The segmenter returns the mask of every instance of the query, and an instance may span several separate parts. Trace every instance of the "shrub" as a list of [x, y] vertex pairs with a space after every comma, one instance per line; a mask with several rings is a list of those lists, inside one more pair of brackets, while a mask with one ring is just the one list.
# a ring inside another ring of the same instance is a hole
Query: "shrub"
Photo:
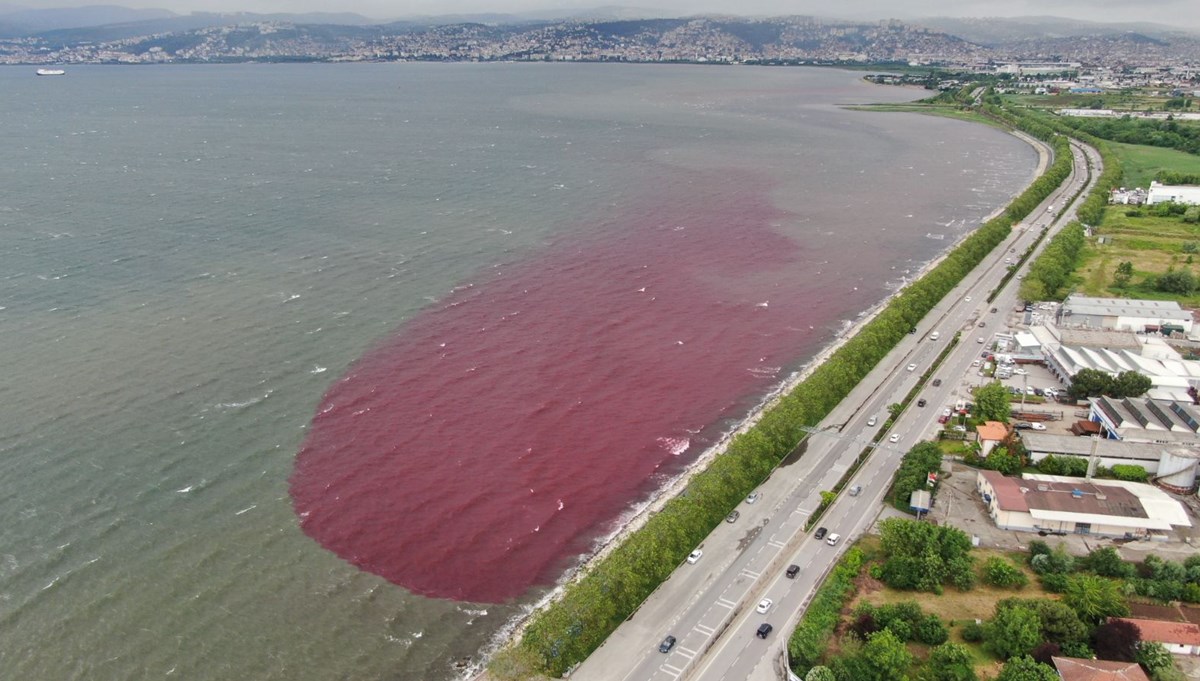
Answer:
[[921, 619], [915, 630], [915, 639], [921, 643], [932, 646], [940, 645], [946, 642], [950, 636], [947, 628], [941, 619], [935, 615], [931, 614]]
[[1028, 579], [1024, 573], [1005, 558], [994, 556], [986, 560], [983, 567], [983, 579], [985, 583], [1001, 588], [1022, 588], [1027, 585]]
[[1114, 547], [1108, 546], [1093, 550], [1082, 561], [1083, 567], [1101, 576], [1117, 578], [1127, 578], [1133, 576], [1135, 569], [1133, 565], [1124, 561]]
[[960, 634], [964, 641], [971, 643], [977, 643], [984, 640], [985, 634], [982, 624], [974, 621], [970, 621], [963, 626]]

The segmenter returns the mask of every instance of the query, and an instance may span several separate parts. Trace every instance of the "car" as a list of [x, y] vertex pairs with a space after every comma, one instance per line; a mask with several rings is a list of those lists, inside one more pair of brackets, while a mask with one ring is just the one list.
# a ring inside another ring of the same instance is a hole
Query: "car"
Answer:
[[889, 438], [889, 442], [892, 443], [897, 443], [900, 437], [899, 433], [893, 433]]
[[691, 552], [687, 558], [687, 562], [690, 564], [694, 564], [698, 562], [703, 555], [703, 551], [701, 549], [697, 549]]
[[860, 495], [863, 489], [861, 485], [855, 485], [848, 489], [848, 495], [852, 497], [856, 497]]
[[994, 307], [989, 311], [992, 313], [996, 313], [998, 312], [998, 308]]
[[970, 296], [966, 296], [964, 299], [964, 301], [968, 303], [972, 300]]
[[978, 323], [978, 327], [983, 328], [987, 325], [986, 324], [983, 320]]
[[840, 535], [836, 533], [831, 533], [826, 540], [826, 543], [830, 546], [835, 546], [840, 539]]
[[677, 640], [673, 635], [667, 635], [660, 644], [658, 649], [660, 653], [669, 653], [674, 646]]
[[953, 430], [959, 432], [966, 432], [967, 428], [963, 425], [955, 425], [954, 427], [953, 425]]
[[760, 498], [761, 494], [759, 491], [755, 491], [746, 496], [745, 503], [749, 504], [753, 504]]
[[877, 423], [877, 416], [873, 415], [868, 419], [867, 424], [867, 426], [875, 426]]
[[825, 537], [827, 533], [827, 528], [823, 527], [819, 527], [814, 534], [815, 539], [821, 539]]
[[1012, 370], [1012, 374], [1013, 373], [1017, 375], [1027, 375], [1028, 371], [1024, 369], [1018, 368]]
[[785, 573], [787, 578], [794, 579], [798, 574], [800, 570], [800, 566], [793, 564], [787, 568]]
[[1046, 425], [1039, 423], [1031, 423], [1030, 425], [1033, 430], [1044, 431], [1046, 430]]
[[984, 344], [986, 341], [984, 337], [978, 337], [977, 339], [977, 343], [980, 344]]
[[938, 424], [943, 424], [947, 423], [950, 419], [950, 417], [946, 415], [941, 415], [938, 419]]
[[1033, 425], [1031, 423], [1023, 422], [1017, 422], [1014, 427], [1020, 430], [1028, 430], [1033, 428]]
[[922, 407], [926, 406], [927, 402], [924, 398], [920, 398], [917, 403], [917, 407]]
[[979, 359], [975, 359], [972, 363], [973, 368], [974, 367], [976, 367], [980, 366], [980, 361]]
[[915, 363], [910, 363], [907, 367], [907, 371], [912, 372], [918, 367]]
[[772, 625], [768, 623], [762, 623], [758, 628], [756, 632], [756, 636], [762, 639], [766, 639], [770, 634], [773, 629]]
[[739, 511], [733, 510], [726, 516], [725, 521], [728, 523], [733, 523], [737, 521], [740, 516]]
[[942, 380], [940, 378], [938, 379], [934, 379], [931, 384], [935, 387], [936, 387], [940, 386], [942, 384]]
[[756, 612], [760, 614], [765, 614], [769, 611], [773, 604], [773, 600], [769, 598], [763, 598], [758, 604], [756, 608]]
[[1006, 258], [1004, 262], [1006, 264], [1011, 264], [1012, 260], [1011, 258]]
[[1026, 387], [1025, 391], [1026, 395], [1031, 396], [1035, 395], [1037, 393], [1036, 392], [1035, 388], [1031, 387]]

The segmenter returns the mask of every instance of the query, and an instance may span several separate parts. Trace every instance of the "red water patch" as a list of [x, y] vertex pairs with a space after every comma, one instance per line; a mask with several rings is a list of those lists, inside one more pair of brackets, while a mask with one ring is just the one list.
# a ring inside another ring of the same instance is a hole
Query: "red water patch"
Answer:
[[817, 338], [809, 320], [830, 318], [825, 300], [805, 293], [805, 249], [769, 228], [778, 217], [761, 189], [725, 176], [698, 179], [680, 198], [661, 197], [612, 220], [619, 225], [562, 240], [529, 261], [498, 269], [402, 326], [395, 336], [364, 356], [324, 396], [290, 480], [294, 505], [306, 533], [352, 564], [424, 595], [482, 602], [506, 601], [554, 578], [609, 528], [622, 511], [663, 479], [655, 471], [675, 471], [687, 456], [676, 455], [694, 430], [732, 416]]

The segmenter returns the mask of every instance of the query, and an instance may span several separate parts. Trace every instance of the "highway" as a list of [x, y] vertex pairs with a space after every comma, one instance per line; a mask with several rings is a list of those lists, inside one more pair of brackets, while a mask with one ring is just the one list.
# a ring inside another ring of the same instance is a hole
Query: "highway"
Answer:
[[[739, 504], [740, 519], [719, 525], [700, 546], [705, 554], [694, 564], [684, 563], [619, 629], [570, 676], [574, 680], [639, 681], [786, 679], [785, 644], [814, 591], [843, 550], [872, 526], [882, 507], [881, 500], [905, 450], [936, 432], [943, 405], [969, 397], [969, 388], [978, 384], [972, 362], [980, 356], [978, 337], [989, 339], [1016, 302], [1017, 278], [1013, 277], [993, 303], [986, 300], [1007, 272], [1006, 258], [1016, 263], [1046, 225], [1054, 230], [1074, 219], [1074, 205], [1063, 212], [1063, 203], [1100, 174], [1100, 158], [1093, 149], [1072, 145], [1076, 171], [1029, 218], [926, 316], [917, 329], [896, 347], [810, 435], [803, 456], [788, 458], [760, 488], [761, 498], [754, 504]], [[860, 484], [864, 491], [855, 498], [843, 492], [819, 523], [842, 537], [835, 547], [804, 533], [804, 524], [819, 504], [821, 490], [832, 490], [862, 450], [878, 439], [875, 450], [847, 487]], [[962, 334], [960, 342], [917, 395], [929, 403], [922, 409], [914, 400], [885, 434], [879, 430], [888, 417], [887, 407], [909, 393], [959, 330]], [[665, 655], [657, 648], [668, 633], [678, 641]], [[756, 603], [769, 597], [774, 603], [764, 615], [756, 612]], [[774, 629], [764, 640], [755, 634], [762, 623], [770, 623]], [[788, 564], [801, 566], [794, 580], [784, 575]], [[867, 427], [870, 417], [878, 417], [878, 426]], [[932, 331], [939, 331], [939, 340], [929, 340]]]

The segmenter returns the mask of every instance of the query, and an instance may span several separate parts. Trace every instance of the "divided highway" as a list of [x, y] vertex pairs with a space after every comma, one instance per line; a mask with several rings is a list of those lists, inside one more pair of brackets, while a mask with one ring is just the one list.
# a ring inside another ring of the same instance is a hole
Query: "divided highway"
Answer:
[[[1026, 221], [923, 320], [916, 333], [902, 341], [809, 436], [805, 454], [782, 464], [761, 487], [758, 501], [739, 505], [740, 518], [715, 529], [700, 546], [704, 554], [695, 564], [685, 563], [570, 677], [575, 680], [640, 681], [786, 679], [786, 640], [821, 580], [847, 546], [871, 527], [880, 511], [882, 498], [905, 450], [934, 434], [942, 406], [966, 395], [973, 361], [979, 357], [978, 337], [988, 338], [1016, 301], [1017, 278], [1013, 278], [993, 303], [986, 300], [1007, 273], [1006, 259], [1018, 260], [1046, 226], [1053, 230], [1074, 219], [1074, 209], [1058, 210], [1100, 174], [1100, 158], [1093, 148], [1072, 144], [1075, 172]], [[827, 511], [819, 524], [842, 536], [834, 547], [805, 533], [804, 524], [820, 503], [819, 491], [833, 489], [861, 451], [878, 439], [875, 450], [850, 484], [864, 488], [857, 498], [844, 493]], [[911, 404], [886, 434], [866, 424], [873, 417], [884, 424], [888, 407], [912, 390], [957, 331], [962, 330], [961, 342], [931, 377], [941, 379], [940, 387], [925, 386], [917, 396], [928, 400], [924, 409]], [[659, 644], [669, 634], [678, 639], [668, 653], [659, 652]], [[756, 605], [765, 597], [773, 602], [765, 614], [756, 613]], [[765, 639], [755, 635], [764, 622], [773, 625]], [[789, 564], [801, 567], [794, 579], [784, 575]], [[941, 337], [935, 342], [928, 337], [935, 329]]]

